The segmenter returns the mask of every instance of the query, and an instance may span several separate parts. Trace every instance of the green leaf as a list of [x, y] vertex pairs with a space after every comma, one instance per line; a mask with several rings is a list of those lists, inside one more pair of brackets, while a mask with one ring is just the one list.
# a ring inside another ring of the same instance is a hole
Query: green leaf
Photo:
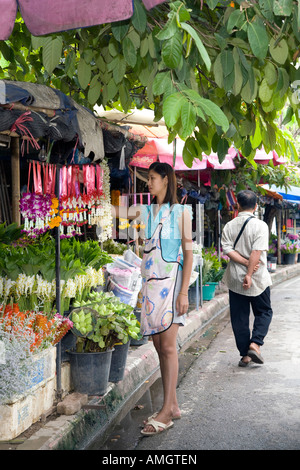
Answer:
[[43, 46], [43, 54], [42, 52], [43, 60], [43, 64], [45, 68], [49, 75], [52, 73], [55, 68], [59, 65], [62, 54], [62, 48], [63, 42], [61, 36], [52, 37], [52, 36], [46, 39]]
[[262, 141], [262, 137], [260, 127], [260, 123], [258, 119], [256, 122], [255, 132], [253, 136], [250, 136], [250, 140], [252, 148], [254, 149], [258, 148]]
[[228, 152], [229, 146], [229, 144], [227, 140], [225, 139], [220, 139], [217, 148], [218, 159], [221, 164], [224, 160]]
[[82, 58], [81, 58], [78, 64], [77, 70], [78, 74], [78, 80], [81, 87], [84, 91], [86, 89], [91, 79], [91, 65], [86, 63], [84, 59]]
[[113, 70], [113, 77], [116, 84], [120, 83], [124, 77], [126, 70], [126, 64], [125, 59], [121, 56], [117, 56], [117, 60], [116, 65]]
[[122, 41], [122, 45], [123, 53], [124, 57], [128, 65], [131, 65], [129, 66], [134, 67], [136, 63], [137, 59], [137, 56], [135, 48], [131, 40], [127, 37], [124, 37], [126, 38]]
[[264, 69], [264, 76], [269, 86], [270, 86], [274, 85], [277, 80], [277, 72], [275, 67], [271, 62], [267, 62], [267, 63]]
[[274, 21], [273, 8], [273, 6], [274, 0], [259, 0], [259, 5], [262, 13], [267, 20], [271, 22]]
[[180, 136], [183, 140], [184, 139], [191, 135], [193, 132], [196, 126], [196, 113], [195, 108], [191, 102], [186, 101], [181, 108], [181, 120], [183, 128], [183, 132], [180, 132]]
[[156, 75], [153, 82], [152, 89], [154, 95], [160, 95], [164, 93], [168, 88], [171, 82], [171, 76], [170, 71], [166, 71], [168, 72], [163, 72], [156, 74]]
[[166, 24], [162, 30], [157, 34], [156, 33], [156, 38], [161, 41], [164, 40], [170, 39], [178, 30], [178, 28], [176, 20], [176, 15], [173, 11], [169, 13], [169, 18]]
[[71, 79], [73, 79], [74, 73], [75, 75], [76, 65], [76, 56], [74, 50], [71, 50], [68, 54], [66, 58], [65, 65], [65, 70], [67, 74], [67, 76]]
[[134, 12], [132, 17], [131, 20], [134, 27], [139, 33], [144, 33], [146, 29], [147, 23], [147, 17], [145, 9], [143, 5], [140, 1], [134, 0]]
[[251, 49], [254, 55], [259, 59], [264, 59], [267, 53], [269, 44], [269, 39], [263, 22], [260, 18], [256, 17], [252, 22], [248, 23], [247, 33]]
[[101, 90], [101, 83], [99, 79], [99, 75], [95, 75], [97, 76], [94, 76], [91, 82], [88, 92], [88, 100], [90, 104], [94, 105], [97, 101], [100, 96]]
[[181, 109], [183, 105], [187, 100], [183, 95], [182, 93], [178, 92], [167, 97], [163, 102], [163, 113], [165, 121], [167, 126], [170, 127], [174, 126], [180, 117], [181, 113]]
[[227, 131], [229, 127], [229, 123], [227, 118], [223, 111], [220, 108], [220, 107], [210, 100], [202, 97], [194, 90], [184, 90], [184, 92], [188, 97], [195, 105], [200, 107], [206, 115], [211, 117], [215, 124], [222, 128], [223, 132]]
[[293, 0], [274, 0], [273, 10], [275, 15], [280, 16], [290, 16], [292, 12], [293, 4]]
[[223, 79], [224, 87], [226, 91], [230, 91], [232, 88], [234, 81], [235, 76], [234, 69], [234, 61], [232, 52], [228, 50], [223, 50], [221, 53], [221, 61], [223, 72]]
[[239, 29], [243, 24], [245, 20], [245, 16], [244, 12], [239, 9], [235, 9], [230, 15], [227, 24], [227, 31], [230, 35], [232, 33], [232, 29], [236, 26]]
[[188, 32], [195, 42], [195, 44], [208, 70], [209, 71], [211, 67], [211, 61], [209, 56], [204, 45], [203, 45], [202, 41], [195, 30], [189, 25], [185, 23], [181, 23], [181, 28]]
[[240, 94], [243, 83], [243, 75], [241, 67], [241, 65], [238, 52], [237, 52], [236, 48], [233, 49], [234, 67], [234, 80], [233, 84], [232, 89], [233, 94], [236, 96]]
[[269, 47], [270, 53], [272, 57], [276, 62], [280, 64], [284, 64], [288, 58], [288, 54], [289, 50], [288, 45], [285, 39], [283, 39], [275, 46], [276, 42], [274, 38], [271, 38]]
[[116, 22], [111, 24], [111, 27], [112, 33], [115, 38], [120, 43], [125, 36], [129, 28], [129, 22], [121, 21], [120, 22]]
[[174, 69], [178, 67], [182, 59], [182, 38], [180, 33], [179, 32], [176, 34], [171, 38], [163, 44], [162, 51], [162, 57], [164, 62], [166, 66], [172, 69]]
[[269, 88], [267, 80], [264, 78], [261, 83], [260, 87], [259, 88], [259, 99], [260, 97], [261, 101], [266, 102], [270, 101], [271, 97], [272, 97], [273, 91], [271, 88]]
[[290, 106], [289, 106], [286, 113], [284, 118], [282, 122], [282, 125], [290, 124], [289, 123], [291, 120], [294, 114], [293, 108]]
[[220, 0], [207, 0], [207, 4], [211, 10], [214, 10], [217, 5], [219, 1]]
[[191, 168], [193, 163], [194, 158], [199, 158], [203, 155], [202, 154], [201, 148], [198, 141], [193, 137], [189, 137], [186, 141], [184, 146], [183, 149], [182, 154], [183, 160], [185, 164], [188, 168]]
[[221, 58], [221, 52], [216, 58], [216, 59], [213, 65], [214, 80], [217, 84], [219, 88], [223, 88], [223, 74]]
[[32, 49], [35, 50], [36, 50], [43, 46], [47, 39], [47, 36], [40, 36], [38, 37], [31, 35], [31, 41]]

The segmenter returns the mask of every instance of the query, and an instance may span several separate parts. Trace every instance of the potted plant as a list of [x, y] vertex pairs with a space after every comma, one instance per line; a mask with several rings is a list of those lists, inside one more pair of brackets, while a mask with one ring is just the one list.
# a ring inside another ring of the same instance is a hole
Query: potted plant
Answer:
[[291, 235], [290, 233], [281, 245], [281, 251], [284, 256], [284, 264], [295, 264], [296, 260], [296, 257], [298, 257], [299, 250], [298, 239], [298, 235]]
[[138, 338], [140, 333], [140, 326], [136, 319], [131, 306], [123, 303], [115, 296], [111, 293], [97, 292], [93, 292], [89, 294], [87, 301], [77, 302], [74, 303], [74, 308], [69, 316], [73, 323], [72, 333], [76, 336], [76, 351], [69, 351], [71, 368], [71, 374], [74, 387], [76, 391], [93, 395], [101, 395], [105, 393], [108, 385], [111, 369], [113, 349], [119, 344], [127, 344], [127, 352], [129, 344], [129, 337]]
[[204, 250], [203, 257], [202, 283], [203, 283], [202, 289], [203, 293], [203, 300], [210, 300], [214, 297], [216, 286], [222, 279], [226, 268], [222, 268], [222, 262], [218, 258], [217, 254], [211, 250]]

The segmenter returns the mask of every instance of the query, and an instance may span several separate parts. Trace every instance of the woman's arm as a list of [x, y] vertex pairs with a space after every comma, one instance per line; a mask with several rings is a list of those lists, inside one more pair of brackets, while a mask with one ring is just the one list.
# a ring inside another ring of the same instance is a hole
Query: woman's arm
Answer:
[[188, 291], [191, 274], [192, 270], [193, 262], [192, 239], [192, 222], [190, 214], [188, 210], [184, 210], [181, 217], [179, 218], [180, 222], [179, 224], [181, 235], [183, 255], [183, 263], [182, 282], [180, 292], [177, 298], [176, 308], [180, 316], [187, 313], [189, 303], [188, 302]]

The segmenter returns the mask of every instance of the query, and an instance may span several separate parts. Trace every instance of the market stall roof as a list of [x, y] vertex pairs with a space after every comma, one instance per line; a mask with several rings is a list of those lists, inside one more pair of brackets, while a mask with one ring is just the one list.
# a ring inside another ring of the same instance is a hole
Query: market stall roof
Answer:
[[285, 157], [279, 157], [276, 151], [271, 151], [267, 153], [263, 147], [261, 149], [257, 149], [256, 152], [254, 159], [255, 162], [261, 164], [267, 164], [272, 160], [275, 166], [289, 162], [287, 161], [289, 160]]
[[[169, 164], [173, 167], [173, 156], [174, 148], [173, 143], [169, 144], [166, 138], [155, 138], [153, 139], [149, 139], [145, 146], [136, 153], [130, 162], [130, 166], [136, 166], [142, 168], [149, 168], [150, 164], [158, 160]], [[193, 163], [191, 168], [187, 167], [183, 161], [182, 152], [185, 143], [180, 139], [176, 139], [176, 156], [174, 169], [177, 171], [200, 170], [210, 169], [234, 169], [235, 167], [233, 160], [237, 153], [233, 147], [229, 149], [228, 153], [222, 163], [219, 162], [217, 154], [213, 153], [209, 155], [202, 154], [202, 160], [194, 159]]]
[[[81, 0], [80, 2], [76, 0], [53, 0], [49, 1], [43, 0], [0, 0], [1, 11], [0, 26], [0, 40], [4, 40], [8, 39], [12, 32], [16, 18], [18, 9], [19, 9], [27, 27], [33, 35], [38, 36], [68, 30], [87, 27], [124, 20], [130, 18], [134, 12], [134, 2], [131, 0], [100, 0]], [[160, 4], [165, 2], [165, 0], [142, 0], [144, 5], [148, 10]]]
[[264, 185], [260, 185], [265, 189], [274, 192], [282, 196], [283, 200], [287, 201], [287, 202], [300, 204], [300, 187], [292, 186], [290, 186], [290, 189], [285, 190], [285, 189], [277, 187], [274, 185], [270, 185], [266, 184]]
[[48, 137], [53, 141], [61, 141], [70, 142], [78, 138], [78, 146], [84, 148], [85, 157], [91, 156], [92, 161], [102, 160], [105, 156], [102, 129], [93, 113], [59, 91], [44, 85], [16, 81], [0, 80], [0, 133], [11, 135], [17, 135], [29, 139], [33, 144], [37, 138]]

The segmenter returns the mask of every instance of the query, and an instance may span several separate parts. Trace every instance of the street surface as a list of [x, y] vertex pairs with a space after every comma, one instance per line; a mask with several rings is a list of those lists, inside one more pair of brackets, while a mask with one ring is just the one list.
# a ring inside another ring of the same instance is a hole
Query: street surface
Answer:
[[251, 364], [248, 368], [238, 367], [239, 355], [235, 345], [230, 323], [214, 339], [207, 350], [201, 353], [180, 383], [178, 389], [178, 399], [182, 412], [182, 419], [174, 421], [174, 427], [159, 435], [140, 438], [134, 449], [151, 451], [170, 450], [300, 450], [300, 276], [271, 289], [273, 319], [264, 345], [261, 350], [265, 361], [264, 365]]

